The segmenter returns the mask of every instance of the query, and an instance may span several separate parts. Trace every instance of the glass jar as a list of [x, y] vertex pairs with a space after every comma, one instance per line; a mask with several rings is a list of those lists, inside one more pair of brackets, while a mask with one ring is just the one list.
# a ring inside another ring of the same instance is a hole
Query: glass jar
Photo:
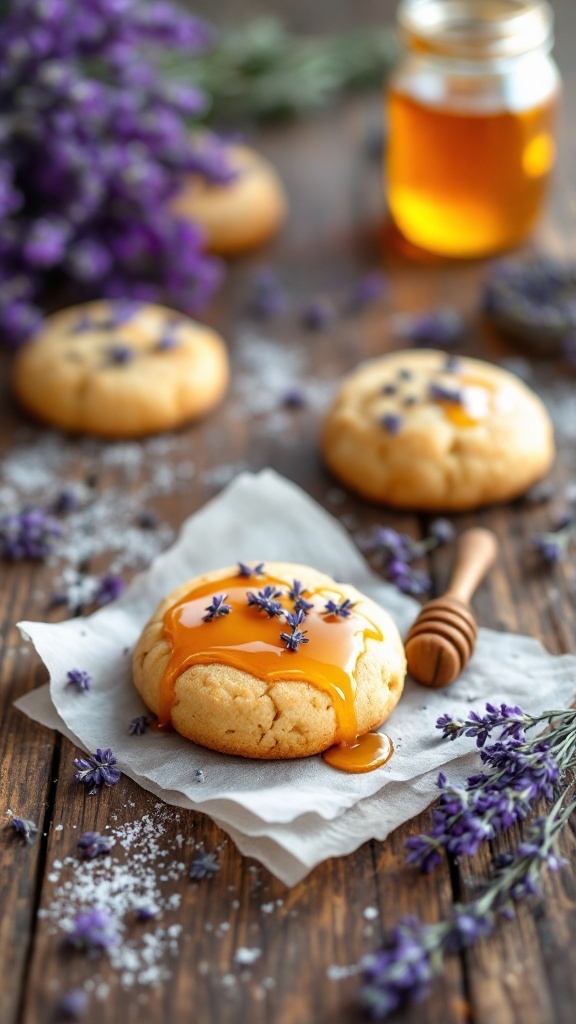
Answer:
[[389, 81], [387, 103], [388, 115], [387, 188], [390, 211], [399, 230], [411, 242], [431, 252], [453, 257], [483, 256], [511, 247], [526, 237], [539, 214], [555, 158], [555, 116], [560, 86], [559, 71], [550, 55], [553, 39], [553, 12], [545, 0], [402, 0], [398, 10], [398, 26], [405, 53]]

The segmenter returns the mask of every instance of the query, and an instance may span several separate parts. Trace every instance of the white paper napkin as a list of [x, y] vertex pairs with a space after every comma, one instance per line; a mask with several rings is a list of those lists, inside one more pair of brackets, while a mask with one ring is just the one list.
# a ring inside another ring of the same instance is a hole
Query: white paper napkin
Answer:
[[[33, 718], [59, 729], [85, 750], [111, 746], [124, 772], [167, 802], [208, 812], [234, 839], [242, 851], [257, 857], [288, 884], [295, 884], [313, 865], [330, 856], [349, 852], [370, 837], [382, 838], [433, 800], [437, 771], [451, 761], [457, 769], [467, 744], [441, 742], [434, 727], [437, 717], [447, 709], [459, 716], [489, 700], [520, 703], [530, 711], [570, 704], [576, 692], [576, 659], [570, 656], [552, 657], [535, 639], [481, 629], [477, 650], [464, 675], [447, 691], [426, 690], [408, 681], [403, 698], [385, 728], [396, 744], [396, 753], [387, 766], [367, 775], [347, 775], [330, 768], [318, 757], [296, 761], [262, 762], [221, 755], [193, 744], [174, 733], [147, 732], [141, 737], [128, 736], [128, 721], [145, 710], [130, 678], [131, 648], [156, 605], [173, 587], [205, 571], [241, 561], [292, 561], [311, 565], [357, 586], [389, 610], [404, 633], [418, 611], [417, 603], [374, 576], [340, 524], [301, 490], [269, 469], [257, 475], [242, 474], [211, 502], [185, 522], [177, 543], [134, 580], [120, 600], [88, 617], [57, 624], [21, 622], [21, 632], [31, 639], [50, 672], [50, 687], [35, 692], [20, 700], [17, 705]], [[67, 685], [66, 673], [72, 668], [87, 670], [93, 679], [91, 690], [84, 694]], [[197, 768], [201, 768], [206, 782], [196, 782]]]

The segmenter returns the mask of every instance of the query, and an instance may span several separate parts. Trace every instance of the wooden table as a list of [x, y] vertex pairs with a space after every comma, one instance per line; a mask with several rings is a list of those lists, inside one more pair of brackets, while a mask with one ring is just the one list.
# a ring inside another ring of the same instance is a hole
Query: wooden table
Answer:
[[[2, 753], [1, 806], [40, 823], [40, 833], [34, 845], [22, 848], [6, 830], [2, 834], [2, 886], [0, 1016], [2, 1024], [53, 1022], [59, 995], [96, 977], [107, 986], [93, 993], [84, 1019], [90, 1024], [146, 1024], [195, 1020], [212, 1024], [317, 1024], [362, 1020], [355, 1004], [358, 982], [354, 975], [337, 980], [326, 975], [330, 965], [350, 965], [379, 944], [383, 930], [408, 911], [432, 921], [474, 888], [501, 842], [466, 863], [448, 865], [423, 878], [405, 866], [403, 843], [408, 834], [429, 826], [429, 812], [395, 832], [386, 843], [369, 842], [349, 857], [325, 862], [292, 890], [240, 856], [230, 841], [220, 851], [222, 870], [210, 881], [195, 887], [185, 875], [172, 884], [182, 901], [167, 922], [183, 926], [182, 937], [164, 962], [172, 977], [160, 986], [126, 988], [107, 963], [67, 953], [44, 913], [54, 900], [54, 861], [73, 854], [79, 832], [156, 813], [156, 798], [127, 779], [93, 799], [74, 780], [73, 759], [80, 753], [67, 740], [31, 722], [13, 708], [13, 700], [45, 681], [45, 672], [13, 628], [18, 619], [56, 619], [62, 614], [45, 608], [55, 572], [44, 564], [24, 563], [0, 568]], [[257, 329], [284, 355], [292, 353], [306, 382], [319, 392], [364, 358], [393, 348], [388, 313], [451, 304], [464, 312], [468, 325], [465, 350], [492, 359], [521, 357], [479, 321], [478, 300], [484, 264], [409, 259], [399, 248], [381, 251], [383, 207], [378, 162], [368, 155], [366, 142], [379, 120], [380, 100], [375, 96], [355, 99], [324, 115], [262, 134], [256, 141], [280, 168], [292, 200], [288, 228], [270, 249], [234, 263], [209, 319], [229, 342], [233, 362], [246, 379], [250, 324], [245, 315], [246, 292], [253, 267], [271, 263], [289, 288], [296, 310], [304, 299], [324, 289], [339, 297], [365, 270], [383, 263], [392, 278], [389, 299], [357, 316], [341, 318], [327, 334], [304, 332], [295, 314]], [[573, 1021], [576, 984], [571, 944], [576, 925], [576, 841], [573, 824], [566, 832], [562, 848], [571, 865], [545, 882], [543, 896], [474, 950], [452, 960], [427, 1003], [402, 1013], [401, 1021], [442, 1024], [561, 1024]], [[568, 563], [548, 572], [537, 569], [529, 553], [531, 533], [548, 525], [554, 512], [564, 509], [563, 487], [576, 470], [576, 422], [568, 400], [574, 372], [548, 362], [521, 364], [557, 412], [560, 452], [553, 476], [559, 486], [552, 506], [528, 507], [518, 504], [456, 518], [458, 529], [480, 521], [496, 530], [503, 544], [500, 562], [477, 596], [481, 624], [533, 634], [555, 652], [575, 650], [574, 568]], [[426, 530], [426, 517], [396, 515], [347, 496], [336, 508], [330, 500], [335, 484], [321, 464], [317, 446], [318, 404], [289, 414], [287, 429], [274, 429], [256, 388], [252, 412], [232, 387], [232, 398], [202, 424], [186, 429], [179, 442], [197, 469], [186, 490], [158, 497], [150, 507], [175, 528], [219, 489], [224, 478], [241, 465], [255, 470], [268, 465], [295, 481], [355, 529], [382, 522], [418, 535]], [[537, 239], [547, 250], [574, 256], [574, 113], [576, 85], [570, 60], [576, 35], [576, 10], [570, 0], [558, 0], [558, 56], [566, 79], [562, 157], [550, 209]], [[285, 1], [283, 5], [295, 28], [321, 30], [389, 16], [394, 4], [359, 0], [329, 6]], [[119, 468], [102, 463], [102, 449], [91, 451], [69, 440], [69, 478], [88, 481], [95, 497], [114, 486], [136, 487]], [[226, 839], [207, 817], [183, 811], [167, 828], [170, 842], [178, 833], [211, 851]], [[9, 399], [7, 358], [2, 358], [1, 456], [22, 442], [23, 417]], [[261, 948], [262, 956], [248, 969], [233, 965], [234, 951], [240, 946]], [[228, 18], [255, 7], [223, 1], [199, 6]], [[446, 584], [448, 553], [429, 559], [436, 590]], [[85, 572], [103, 572], [105, 561], [79, 566]], [[34, 444], [43, 431], [27, 424], [27, 439]], [[368, 922], [361, 911], [378, 907], [378, 918]]]

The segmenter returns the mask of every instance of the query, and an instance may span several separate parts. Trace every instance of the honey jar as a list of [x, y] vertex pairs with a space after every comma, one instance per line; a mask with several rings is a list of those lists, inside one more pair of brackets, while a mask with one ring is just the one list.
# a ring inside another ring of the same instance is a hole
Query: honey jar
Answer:
[[560, 75], [551, 55], [553, 39], [553, 12], [545, 0], [402, 0], [398, 10], [398, 27], [404, 53], [389, 82], [387, 100], [389, 138], [386, 171], [388, 202], [393, 221], [407, 240], [431, 252], [451, 257], [480, 257], [503, 250], [520, 243], [531, 230], [541, 209], [555, 158], [555, 117], [560, 87]]

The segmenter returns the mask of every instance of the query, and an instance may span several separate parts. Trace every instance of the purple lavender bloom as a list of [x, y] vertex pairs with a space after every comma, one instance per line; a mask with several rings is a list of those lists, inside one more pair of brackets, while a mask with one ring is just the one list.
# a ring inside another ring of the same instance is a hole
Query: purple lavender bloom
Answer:
[[562, 561], [566, 558], [570, 536], [567, 532], [559, 531], [558, 533], [550, 532], [546, 532], [536, 535], [533, 539], [533, 546], [544, 562], [552, 564]]
[[330, 615], [343, 618], [349, 617], [354, 607], [355, 603], [348, 599], [343, 599], [339, 604], [330, 599], [325, 603], [325, 611]]
[[252, 282], [252, 295], [249, 301], [249, 310], [255, 316], [261, 319], [273, 319], [281, 316], [288, 310], [288, 301], [286, 293], [276, 274], [270, 268], [261, 268], [254, 276]]
[[158, 517], [153, 513], [148, 510], [144, 509], [137, 515], [137, 523], [140, 528], [148, 530], [154, 530], [158, 525]]
[[101, 577], [98, 583], [93, 600], [98, 606], [103, 606], [110, 603], [115, 600], [121, 595], [125, 588], [125, 584], [122, 578], [114, 574], [108, 573]]
[[205, 608], [206, 614], [201, 620], [205, 622], [210, 622], [217, 618], [228, 615], [232, 609], [231, 606], [224, 603], [227, 596], [226, 594], [218, 594], [213, 597], [210, 605]]
[[73, 669], [67, 672], [67, 685], [72, 685], [80, 692], [87, 692], [91, 687], [92, 678], [85, 670]]
[[348, 306], [351, 311], [358, 311], [379, 300], [388, 291], [388, 279], [381, 271], [372, 271], [361, 278], [354, 287], [349, 300]]
[[155, 346], [157, 351], [164, 352], [172, 351], [176, 349], [181, 345], [180, 341], [176, 335], [174, 326], [169, 326], [165, 331]]
[[147, 730], [149, 723], [149, 719], [145, 714], [132, 718], [129, 724], [129, 735], [143, 735]]
[[299, 580], [294, 580], [291, 588], [288, 594], [289, 598], [294, 602], [294, 611], [303, 610], [305, 614], [313, 608], [313, 603], [306, 600], [305, 596], [308, 592]]
[[65, 1020], [70, 1021], [77, 1021], [81, 1020], [85, 1013], [88, 1006], [88, 997], [86, 992], [81, 989], [74, 989], [66, 993], [61, 999], [58, 1005], [58, 1015]]
[[23, 251], [26, 260], [33, 266], [44, 268], [53, 266], [61, 262], [64, 255], [69, 229], [65, 222], [57, 219], [50, 219], [46, 217], [33, 222], [30, 227], [28, 236], [24, 244]]
[[301, 312], [301, 321], [303, 326], [311, 330], [320, 331], [324, 331], [334, 323], [336, 314], [333, 304], [328, 299], [321, 297], [317, 297], [306, 303]]
[[280, 635], [280, 639], [282, 639], [286, 645], [286, 649], [293, 652], [298, 652], [300, 644], [305, 644], [309, 642], [308, 638], [305, 635], [305, 631], [299, 629], [300, 625], [305, 621], [306, 615], [304, 608], [299, 607], [292, 613], [286, 611], [285, 616], [288, 623], [292, 630], [291, 634], [283, 632]]
[[121, 366], [126, 365], [134, 360], [136, 353], [135, 349], [130, 346], [119, 343], [107, 346], [104, 350], [107, 364], [110, 365]]
[[428, 393], [429, 398], [433, 401], [454, 403], [455, 404], [461, 404], [463, 399], [462, 393], [461, 389], [453, 386], [449, 386], [439, 382], [433, 382], [429, 384]]
[[247, 590], [247, 605], [254, 606], [263, 611], [271, 618], [280, 615], [283, 611], [281, 603], [276, 600], [281, 595], [281, 591], [276, 589], [275, 585], [267, 585], [260, 591], [256, 593]]
[[109, 912], [103, 909], [95, 909], [77, 915], [74, 919], [72, 929], [67, 933], [66, 941], [77, 949], [89, 952], [105, 950], [117, 945], [120, 940], [114, 921]]
[[216, 872], [220, 870], [221, 866], [216, 853], [207, 853], [202, 851], [193, 858], [190, 869], [189, 875], [192, 880], [202, 880], [206, 878], [211, 878]]
[[429, 533], [441, 546], [453, 540], [456, 534], [455, 528], [451, 522], [444, 518], [437, 518], [430, 524]]
[[385, 946], [380, 952], [364, 959], [364, 982], [361, 992], [361, 1004], [373, 1019], [380, 1020], [401, 1007], [410, 999], [416, 1002], [422, 1001], [428, 993], [431, 982], [438, 970], [433, 967], [431, 959], [431, 950], [427, 948], [425, 927], [412, 917], [406, 917], [394, 928]]
[[238, 561], [238, 576], [245, 578], [250, 578], [253, 576], [259, 576], [264, 574], [264, 562], [258, 563], [253, 567], [251, 567], [244, 563]]
[[147, 922], [156, 918], [159, 912], [157, 907], [150, 905], [142, 905], [137, 908], [137, 917], [139, 921]]
[[77, 843], [83, 859], [93, 859], [101, 855], [108, 854], [111, 850], [114, 842], [109, 838], [98, 833], [92, 832], [87, 832], [82, 834]]
[[390, 413], [381, 417], [380, 422], [382, 425], [390, 435], [394, 436], [399, 433], [403, 423], [402, 417], [397, 414]]
[[11, 818], [9, 827], [12, 827], [18, 835], [22, 837], [27, 844], [31, 844], [39, 830], [37, 825], [30, 820], [15, 816]]
[[302, 389], [294, 387], [286, 391], [282, 397], [282, 404], [285, 408], [292, 409], [301, 409], [306, 407], [307, 403], [307, 399], [306, 395]]
[[3, 516], [0, 520], [0, 553], [6, 560], [17, 561], [26, 559], [39, 560], [44, 560], [52, 551], [55, 539], [61, 535], [61, 529], [59, 524], [41, 509], [26, 509], [19, 513]]
[[436, 348], [446, 348], [456, 344], [461, 340], [464, 328], [462, 317], [457, 311], [449, 307], [442, 307], [437, 310], [422, 314], [403, 314], [397, 318], [396, 335], [417, 346]]
[[79, 496], [72, 489], [63, 489], [57, 496], [52, 507], [52, 511], [57, 514], [67, 514], [77, 510], [80, 504]]
[[110, 748], [103, 750], [98, 748], [95, 753], [87, 758], [77, 758], [73, 761], [76, 768], [75, 776], [76, 780], [91, 787], [88, 795], [94, 795], [102, 785], [110, 787], [116, 784], [121, 777], [121, 772], [116, 768], [117, 760], [113, 752]]

